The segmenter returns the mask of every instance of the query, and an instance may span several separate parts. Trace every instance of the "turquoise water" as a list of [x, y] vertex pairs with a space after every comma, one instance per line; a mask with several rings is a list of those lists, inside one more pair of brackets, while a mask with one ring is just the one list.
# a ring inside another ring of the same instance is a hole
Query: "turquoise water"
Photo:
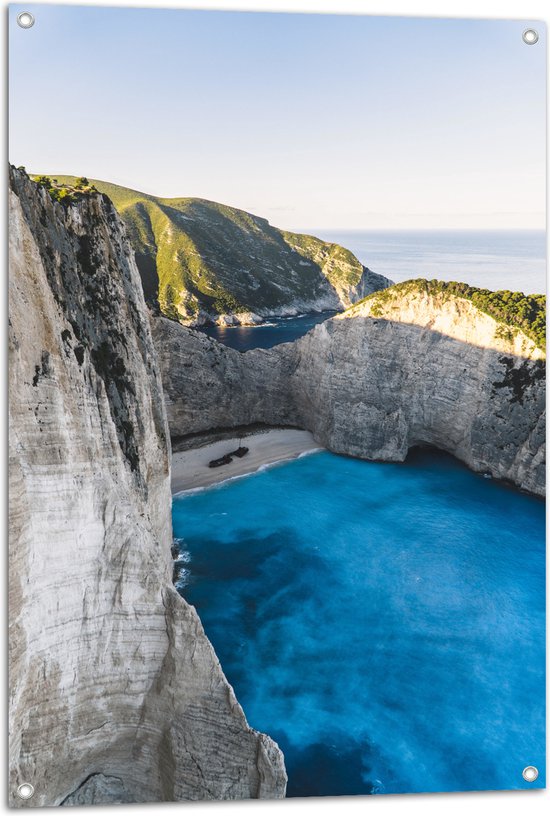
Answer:
[[[471, 472], [450, 457], [436, 452], [414, 451], [405, 465], [369, 463], [322, 452], [273, 467], [258, 474], [174, 500], [173, 521], [181, 552], [179, 590], [196, 608], [251, 725], [274, 736], [285, 753], [291, 796], [544, 787], [544, 668], [545, 612], [544, 503]], [[520, 772], [531, 763], [541, 772], [535, 784], [524, 783]]]

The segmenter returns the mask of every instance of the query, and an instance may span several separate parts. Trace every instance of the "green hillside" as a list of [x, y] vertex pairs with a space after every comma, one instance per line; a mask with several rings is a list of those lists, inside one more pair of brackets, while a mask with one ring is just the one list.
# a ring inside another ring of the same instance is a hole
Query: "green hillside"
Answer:
[[[142, 278], [146, 298], [150, 303], [157, 299], [164, 315], [186, 322], [214, 319], [219, 315], [231, 315], [251, 312], [262, 317], [286, 313], [345, 308], [370, 292], [389, 285], [390, 281], [365, 269], [353, 254], [341, 246], [312, 237], [279, 230], [262, 218], [228, 206], [197, 198], [160, 198], [91, 178], [90, 183], [112, 200], [126, 224]], [[74, 185], [76, 177], [52, 174], [59, 185]]]

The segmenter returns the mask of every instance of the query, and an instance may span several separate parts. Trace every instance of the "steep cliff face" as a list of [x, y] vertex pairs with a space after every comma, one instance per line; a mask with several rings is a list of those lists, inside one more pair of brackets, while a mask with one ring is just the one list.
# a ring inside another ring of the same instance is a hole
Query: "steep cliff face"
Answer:
[[545, 488], [545, 354], [519, 330], [503, 334], [501, 325], [466, 300], [454, 297], [432, 296], [414, 290], [405, 297], [399, 296], [380, 303], [374, 298], [314, 330], [300, 342], [300, 361], [291, 386], [299, 415], [306, 427], [313, 426], [318, 439], [336, 452], [372, 459], [401, 462], [414, 445], [431, 445], [453, 454], [477, 472], [486, 472], [542, 496]]
[[229, 427], [256, 422], [292, 425], [310, 430], [321, 444], [336, 452], [367, 459], [402, 461], [414, 445], [433, 445], [456, 456], [474, 470], [505, 479], [539, 496], [545, 493], [545, 353], [520, 330], [500, 324], [464, 298], [446, 294], [431, 295], [415, 284], [406, 292], [390, 289], [317, 326], [295, 343], [239, 354], [165, 320], [155, 322], [154, 337], [160, 354], [171, 435], [180, 436], [211, 427]]
[[[374, 291], [390, 285], [391, 281], [365, 268], [351, 252], [339, 245], [323, 241], [313, 236], [297, 234], [277, 229], [265, 219], [241, 210], [214, 202], [195, 198], [160, 198], [105, 182], [94, 180], [95, 186], [111, 198], [125, 222], [136, 256], [147, 299], [158, 299], [163, 313], [188, 325], [216, 322], [223, 324], [258, 324], [266, 317], [345, 308]], [[56, 176], [60, 183], [74, 184], [74, 176]]]
[[[111, 204], [99, 194], [84, 196], [68, 207], [54, 201], [22, 173], [10, 173], [10, 577], [10, 801], [14, 806], [284, 796], [286, 780], [282, 754], [269, 738], [250, 729], [194, 611], [172, 587], [169, 451], [160, 377], [134, 258], [118, 216]], [[24, 804], [15, 791], [23, 781], [35, 786], [34, 797]]]
[[290, 378], [295, 370], [295, 356], [296, 344], [285, 345], [286, 353], [279, 353], [280, 346], [275, 350], [256, 349], [242, 354], [193, 329], [185, 328], [165, 318], [153, 318], [152, 323], [153, 335], [163, 375], [165, 402], [171, 436], [176, 437], [218, 429], [261, 423], [268, 425], [290, 425], [299, 424], [296, 408], [289, 390]]

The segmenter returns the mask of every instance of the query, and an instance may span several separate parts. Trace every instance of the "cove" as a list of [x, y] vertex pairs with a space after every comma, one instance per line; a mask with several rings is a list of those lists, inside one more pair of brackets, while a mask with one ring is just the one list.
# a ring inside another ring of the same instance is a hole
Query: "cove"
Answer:
[[266, 323], [255, 326], [239, 326], [229, 327], [210, 325], [197, 328], [201, 332], [223, 344], [242, 352], [255, 348], [269, 349], [278, 344], [295, 341], [304, 335], [319, 323], [335, 315], [336, 311], [325, 311], [290, 317], [269, 319]]
[[[545, 786], [545, 535], [544, 502], [473, 473], [451, 457], [435, 451], [414, 450], [404, 465], [363, 462], [322, 451], [226, 484], [173, 499], [173, 524], [180, 552], [177, 589], [196, 609], [251, 726], [272, 736], [284, 751], [289, 779], [288, 796], [329, 795], [529, 788]], [[525, 765], [535, 765], [541, 774], [535, 783], [525, 783], [521, 774]]]

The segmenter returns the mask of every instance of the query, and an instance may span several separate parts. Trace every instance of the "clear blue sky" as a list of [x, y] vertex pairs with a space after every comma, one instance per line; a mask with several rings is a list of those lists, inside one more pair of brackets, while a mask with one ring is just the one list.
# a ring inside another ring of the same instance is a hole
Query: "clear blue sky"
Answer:
[[[536, 24], [541, 36], [536, 46], [525, 46], [520, 35], [527, 24], [520, 21], [433, 20], [406, 18], [55, 6], [10, 6], [10, 161], [31, 171], [88, 175], [163, 196], [199, 196], [244, 208], [286, 228], [544, 228], [545, 185], [545, 30]], [[21, 10], [31, 10], [37, 19], [33, 29], [21, 30], [14, 19]]]

